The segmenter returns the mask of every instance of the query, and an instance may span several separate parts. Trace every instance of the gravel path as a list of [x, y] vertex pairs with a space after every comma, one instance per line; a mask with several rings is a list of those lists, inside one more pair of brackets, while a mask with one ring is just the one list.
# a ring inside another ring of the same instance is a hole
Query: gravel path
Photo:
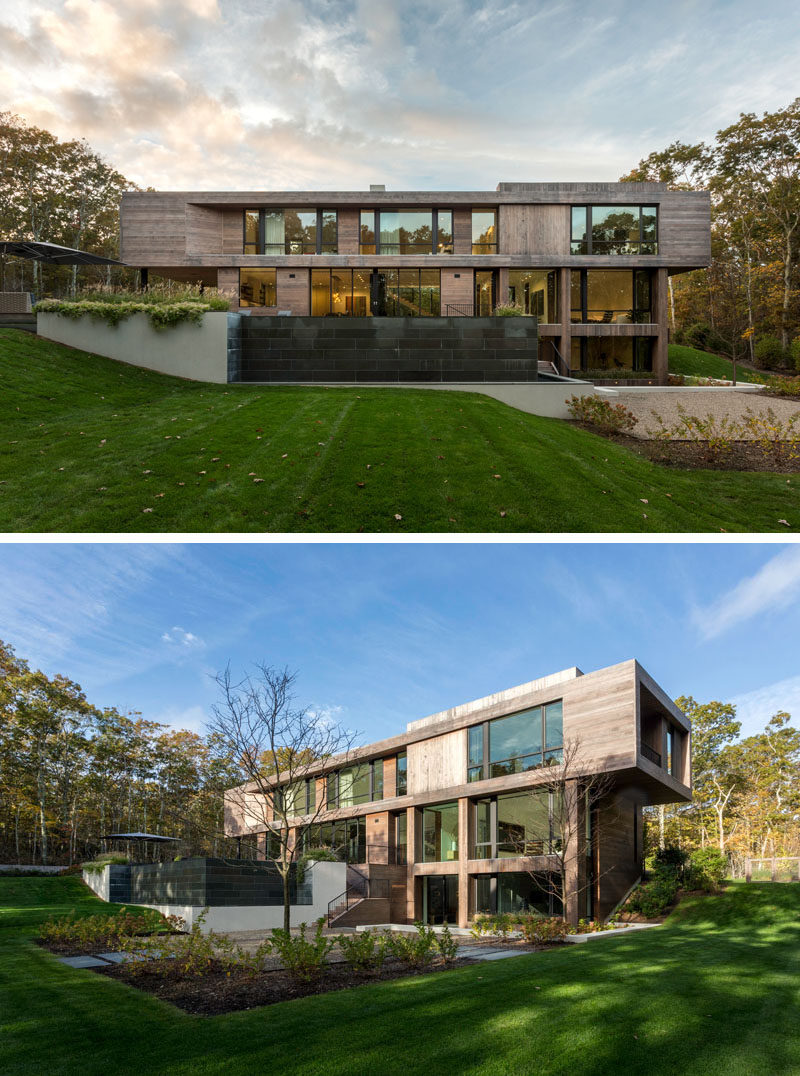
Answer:
[[[725, 415], [734, 420], [744, 419], [746, 410], [756, 413], [766, 413], [770, 408], [779, 420], [786, 421], [800, 414], [800, 401], [786, 400], [754, 393], [745, 393], [723, 388], [701, 391], [646, 392], [642, 391], [630, 392], [620, 389], [617, 396], [609, 402], [622, 404], [636, 415], [639, 421], [632, 435], [644, 439], [649, 439], [647, 427], [655, 429], [658, 425], [651, 412], [655, 411], [668, 426], [679, 421], [678, 404], [688, 413], [703, 418], [712, 413], [719, 420]], [[797, 428], [800, 433], [800, 419]]]

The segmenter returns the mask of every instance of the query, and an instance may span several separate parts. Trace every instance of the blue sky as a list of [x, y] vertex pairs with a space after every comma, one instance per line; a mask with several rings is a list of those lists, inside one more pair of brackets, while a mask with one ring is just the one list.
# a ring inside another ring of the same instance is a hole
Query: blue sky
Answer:
[[800, 672], [796, 649], [800, 630], [800, 546], [769, 544], [167, 544], [11, 544], [0, 546], [0, 636], [36, 666], [77, 679], [94, 703], [141, 711], [149, 719], [199, 731], [217, 694], [212, 678], [230, 660], [235, 673], [257, 660], [299, 669], [298, 700], [363, 733], [366, 742], [404, 731], [405, 722], [575, 664], [586, 672], [636, 656], [669, 694], [737, 702], [746, 732], [757, 732], [777, 709], [788, 709], [800, 723]]
[[675, 141], [707, 140], [743, 112], [784, 108], [800, 91], [800, 23], [795, 0], [774, 0], [758, 6], [744, 0], [519, 0], [407, 0], [403, 5], [361, 0], [28, 0], [0, 9], [0, 105], [65, 138], [84, 136], [130, 179], [142, 185], [178, 189], [367, 189], [369, 182], [385, 182], [390, 189], [493, 189], [499, 180], [615, 180], [646, 155]]

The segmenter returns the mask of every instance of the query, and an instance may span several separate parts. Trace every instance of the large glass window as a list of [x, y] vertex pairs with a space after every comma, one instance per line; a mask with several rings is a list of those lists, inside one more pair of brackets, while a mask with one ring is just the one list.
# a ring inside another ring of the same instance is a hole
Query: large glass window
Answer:
[[472, 209], [472, 254], [490, 254], [497, 253], [497, 210], [483, 210]]
[[526, 270], [508, 270], [508, 302], [521, 307], [525, 314], [537, 316], [540, 322], [555, 323], [559, 321], [557, 301], [557, 271]]
[[423, 862], [443, 862], [458, 859], [458, 805], [454, 802], [424, 808], [422, 813], [423, 817]]
[[395, 861], [397, 865], [405, 865], [407, 862], [407, 817], [405, 811], [395, 817]]
[[332, 209], [270, 209], [244, 210], [244, 253], [274, 255], [338, 253], [338, 212]]
[[556, 876], [542, 873], [509, 872], [477, 876], [475, 880], [475, 910], [477, 914], [508, 914], [531, 913], [547, 916], [561, 915], [561, 901], [557, 895], [558, 883]]
[[471, 727], [468, 733], [468, 782], [521, 772], [561, 761], [563, 742], [563, 707], [561, 700]]
[[287, 816], [294, 817], [310, 813], [314, 811], [316, 803], [316, 783], [314, 779], [306, 779], [297, 782], [281, 790], [284, 797], [284, 803]]
[[407, 751], [399, 753], [396, 760], [396, 796], [407, 795]]
[[272, 307], [277, 305], [276, 268], [242, 268], [239, 272], [239, 305], [243, 307], [256, 307], [263, 306]]
[[359, 253], [364, 254], [374, 254], [383, 255], [452, 253], [452, 210], [361, 210]]
[[625, 205], [607, 206], [584, 206], [572, 206], [571, 250], [573, 254], [657, 254], [657, 229], [658, 207]]
[[440, 312], [440, 272], [437, 268], [432, 270], [418, 269], [387, 269], [375, 271], [374, 278], [375, 313], [391, 316], [438, 316]]
[[649, 323], [651, 319], [651, 292], [649, 270], [573, 270], [571, 274], [571, 321], [578, 323]]
[[347, 807], [383, 799], [383, 760], [379, 759], [369, 763], [364, 763], [341, 769], [328, 775], [327, 782], [327, 806], [329, 810]]
[[624, 378], [626, 369], [647, 372], [652, 371], [652, 339], [647, 337], [572, 337], [571, 362], [573, 372], [591, 375], [594, 370], [602, 371], [613, 370]]
[[301, 846], [304, 852], [310, 848], [328, 848], [341, 860], [354, 863], [366, 863], [366, 816], [360, 817], [321, 824], [305, 828], [300, 835]]
[[560, 802], [558, 796], [546, 791], [505, 795], [478, 800], [474, 802], [475, 822], [475, 842], [472, 859], [511, 858], [522, 856], [549, 855], [560, 849]]

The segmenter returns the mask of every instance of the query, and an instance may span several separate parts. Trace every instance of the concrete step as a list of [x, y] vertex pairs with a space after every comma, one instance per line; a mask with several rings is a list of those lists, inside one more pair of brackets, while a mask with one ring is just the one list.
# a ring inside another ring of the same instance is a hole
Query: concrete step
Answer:
[[333, 916], [330, 923], [330, 927], [354, 927], [362, 925], [372, 925], [387, 922], [390, 917], [390, 902], [388, 898], [380, 897], [373, 898], [363, 898], [340, 913]]

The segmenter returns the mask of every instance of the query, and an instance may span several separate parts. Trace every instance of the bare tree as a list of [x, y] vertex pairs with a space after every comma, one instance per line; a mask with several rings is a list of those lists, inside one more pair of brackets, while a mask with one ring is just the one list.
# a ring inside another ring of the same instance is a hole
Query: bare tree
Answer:
[[290, 930], [290, 879], [293, 865], [299, 857], [300, 843], [293, 839], [292, 826], [312, 827], [327, 808], [325, 797], [316, 795], [316, 780], [347, 762], [356, 734], [340, 727], [325, 714], [296, 706], [292, 691], [297, 674], [262, 663], [256, 664], [254, 673], [235, 683], [229, 667], [215, 678], [221, 692], [221, 700], [213, 706], [209, 732], [238, 767], [242, 784], [228, 791], [225, 798], [250, 830], [264, 831], [283, 885], [284, 930]]
[[[587, 811], [592, 812], [613, 791], [614, 783], [611, 773], [592, 772], [591, 765], [584, 759], [580, 738], [564, 740], [561, 762], [551, 764], [546, 778], [528, 791], [533, 799], [547, 794], [550, 806], [551, 831], [548, 840], [534, 842], [552, 865], [544, 869], [532, 864], [526, 869], [537, 888], [561, 902], [563, 918], [578, 921], [579, 898], [598, 880], [586, 868], [587, 859], [592, 850], [592, 842], [599, 838], [598, 826], [587, 823]], [[531, 856], [529, 847], [519, 849], [521, 855]], [[601, 876], [614, 869], [613, 865], [602, 872]], [[606, 817], [605, 825], [612, 820]]]

